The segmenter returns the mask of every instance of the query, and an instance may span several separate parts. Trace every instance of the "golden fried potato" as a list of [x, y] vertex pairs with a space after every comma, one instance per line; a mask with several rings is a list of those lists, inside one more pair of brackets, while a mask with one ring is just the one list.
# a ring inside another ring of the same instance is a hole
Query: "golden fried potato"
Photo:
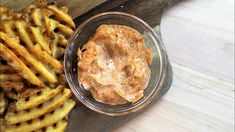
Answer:
[[52, 83], [56, 83], [57, 81], [57, 80], [56, 76], [52, 73], [51, 73], [49, 69], [42, 64], [38, 59], [33, 56], [22, 46], [21, 46], [17, 40], [13, 38], [11, 38], [6, 34], [2, 32], [0, 32], [0, 38], [5, 41], [5, 44], [13, 49], [21, 56], [27, 61], [37, 70], [48, 80], [48, 82]]
[[25, 43], [28, 48], [32, 48], [33, 46], [33, 42], [31, 38], [30, 37], [29, 33], [27, 31], [27, 27], [29, 26], [27, 22], [26, 24], [26, 22], [21, 20], [22, 21], [16, 21], [15, 24], [16, 28], [17, 28], [20, 40], [21, 40]]
[[17, 73], [13, 73], [7, 74], [0, 73], [0, 83], [3, 82], [16, 81], [22, 81], [23, 79], [24, 78]]
[[70, 26], [73, 28], [75, 28], [75, 25], [73, 21], [72, 17], [67, 14], [62, 10], [58, 9], [56, 6], [52, 5], [53, 6], [49, 6], [45, 7], [47, 8], [52, 11], [53, 11], [54, 15], [60, 19], [61, 20], [65, 22]]
[[11, 92], [6, 92], [5, 94], [8, 98], [16, 100], [20, 99], [19, 98], [17, 93], [10, 91]]
[[0, 82], [0, 88], [2, 88], [4, 92], [9, 92], [13, 90], [11, 89], [15, 89], [15, 91], [19, 92], [23, 89], [24, 85], [24, 83], [22, 82]]
[[28, 98], [23, 98], [18, 100], [12, 107], [12, 109], [16, 110], [17, 111], [28, 109], [32, 108], [46, 101], [47, 101], [56, 95], [62, 90], [62, 86], [61, 85], [59, 86], [58, 87], [54, 89], [48, 88], [48, 87], [43, 89], [41, 92], [41, 94], [36, 96], [32, 96]]
[[29, 122], [23, 122], [19, 124], [21, 125], [16, 125], [6, 126], [5, 131], [7, 132], [26, 131], [24, 130], [31, 131], [37, 130], [39, 129], [53, 124], [63, 119], [70, 111], [75, 105], [75, 102], [73, 100], [69, 99], [63, 105], [63, 106], [55, 110], [54, 111], [53, 113], [49, 113], [45, 115], [33, 120]]
[[33, 96], [38, 93], [42, 91], [42, 87], [36, 87], [32, 88], [24, 87], [24, 89], [20, 92], [18, 93], [18, 97], [21, 98], [25, 98]]
[[51, 54], [51, 51], [49, 47], [49, 42], [46, 41], [43, 36], [43, 33], [41, 32], [39, 27], [33, 27], [31, 26], [30, 28], [32, 32], [37, 43], [40, 44], [40, 45], [44, 51], [45, 50], [48, 54]]
[[38, 130], [34, 131], [35, 132], [65, 132], [66, 126], [67, 128], [68, 122], [65, 120], [61, 120], [57, 122], [52, 125], [48, 126]]
[[42, 19], [41, 10], [37, 8], [36, 8], [32, 11], [31, 16], [33, 20], [35, 25], [38, 26], [42, 26]]
[[[5, 117], [5, 121], [7, 125], [15, 124], [17, 123], [26, 121], [37, 118], [42, 115], [44, 115], [44, 114], [52, 111], [64, 103], [72, 94], [70, 90], [69, 89], [65, 89], [52, 98], [44, 103], [39, 107], [35, 107], [28, 110], [26, 110], [20, 111], [16, 113], [12, 112], [8, 112], [6, 116]], [[35, 94], [34, 96], [36, 96]]]
[[13, 23], [14, 24], [13, 20], [9, 20], [5, 21], [1, 21], [1, 25], [0, 26], [2, 30], [12, 37], [16, 37], [16, 34], [13, 30], [13, 25], [14, 27]]
[[[5, 111], [7, 107], [8, 104], [6, 98], [4, 97], [4, 93], [2, 92], [0, 92], [0, 116], [2, 116], [2, 115]], [[0, 129], [1, 131], [1, 127]]]
[[12, 73], [16, 72], [12, 67], [8, 65], [4, 65], [0, 64], [0, 73]]
[[3, 59], [7, 61], [9, 65], [13, 67], [18, 73], [26, 79], [33, 84], [40, 86], [44, 86], [44, 85], [32, 72], [23, 62], [19, 59], [18, 58], [13, 52], [1, 43], [0, 44], [0, 55]]
[[61, 73], [63, 72], [63, 67], [61, 63], [57, 60], [48, 54], [46, 54], [48, 53], [44, 51], [43, 52], [41, 48], [37, 43], [31, 50], [34, 55], [37, 56], [40, 60], [45, 62], [53, 67], [56, 72]]

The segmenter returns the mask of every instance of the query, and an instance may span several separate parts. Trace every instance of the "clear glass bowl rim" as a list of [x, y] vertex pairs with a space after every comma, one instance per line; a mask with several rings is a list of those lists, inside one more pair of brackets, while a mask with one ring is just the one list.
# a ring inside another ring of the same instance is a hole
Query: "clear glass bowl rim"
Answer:
[[[65, 50], [64, 59], [64, 66], [66, 79], [68, 83], [70, 88], [78, 100], [84, 104], [87, 107], [95, 111], [106, 115], [115, 116], [119, 116], [124, 115], [138, 111], [147, 106], [156, 96], [159, 92], [161, 88], [162, 87], [166, 77], [166, 70], [167, 61], [166, 52], [164, 47], [160, 38], [149, 25], [139, 18], [133, 15], [127, 13], [121, 12], [105, 12], [93, 16], [89, 18], [85, 21], [79, 25], [73, 34], [70, 38], [68, 42], [68, 44]], [[73, 81], [72, 81], [67, 62], [69, 60], [68, 57], [68, 50], [71, 44], [73, 39], [76, 35], [86, 24], [95, 19], [99, 17], [105, 16], [106, 15], [120, 15], [128, 17], [134, 19], [142, 24], [150, 31], [154, 38], [155, 45], [158, 49], [160, 62], [160, 71], [156, 86], [152, 89], [151, 94], [149, 94], [147, 98], [140, 103], [140, 104], [133, 107], [129, 107], [124, 110], [120, 111], [113, 112], [107, 111], [104, 109], [100, 109], [99, 107], [95, 106], [92, 103], [85, 101], [81, 93], [79, 93], [74, 89], [80, 87], [75, 85]]]

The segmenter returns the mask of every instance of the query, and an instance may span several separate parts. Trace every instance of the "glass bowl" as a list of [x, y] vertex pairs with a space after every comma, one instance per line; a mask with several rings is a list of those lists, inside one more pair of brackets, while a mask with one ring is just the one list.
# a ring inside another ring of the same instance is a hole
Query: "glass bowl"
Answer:
[[[130, 14], [119, 12], [105, 12], [107, 13], [102, 13], [94, 16], [90, 18], [84, 22], [76, 29], [74, 33], [70, 38], [67, 47], [65, 51], [64, 62], [64, 67], [67, 81], [72, 91], [79, 101], [89, 108], [97, 112], [108, 115], [115, 116], [125, 115], [130, 113], [135, 112], [143, 108], [148, 105], [159, 92], [163, 79], [165, 75], [164, 74], [166, 70], [166, 56], [164, 48], [159, 38], [152, 28], [142, 20]], [[152, 62], [150, 66], [151, 72], [150, 79], [148, 85], [144, 91], [144, 96], [136, 102], [119, 105], [110, 105], [98, 102], [92, 97], [91, 93], [83, 88], [79, 82], [78, 77], [77, 65], [78, 59], [77, 55], [78, 49], [82, 47], [89, 39], [90, 36], [94, 34], [97, 28], [103, 24], [114, 24], [125, 25], [133, 28], [139, 32], [144, 36], [145, 46], [151, 49], [152, 53]]]

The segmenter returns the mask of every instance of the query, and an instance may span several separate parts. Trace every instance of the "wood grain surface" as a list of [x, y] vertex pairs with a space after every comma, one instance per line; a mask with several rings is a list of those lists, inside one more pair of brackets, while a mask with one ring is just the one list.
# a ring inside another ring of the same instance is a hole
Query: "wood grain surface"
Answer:
[[163, 40], [168, 54], [173, 66], [173, 71], [174, 75], [172, 87], [164, 97], [159, 102], [143, 113], [125, 124], [115, 129], [114, 132], [171, 132], [234, 132], [234, 0], [226, 0], [222, 1], [218, 0], [189, 0], [187, 1], [182, 1], [164, 12], [161, 23], [161, 31]]

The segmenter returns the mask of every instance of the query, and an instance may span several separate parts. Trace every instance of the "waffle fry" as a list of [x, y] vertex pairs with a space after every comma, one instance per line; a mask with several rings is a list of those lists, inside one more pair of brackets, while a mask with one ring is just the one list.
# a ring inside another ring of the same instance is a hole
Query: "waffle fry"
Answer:
[[0, 73], [14, 73], [15, 71], [12, 67], [8, 65], [4, 65], [0, 64]]
[[75, 105], [75, 103], [74, 101], [69, 99], [63, 105], [63, 106], [55, 110], [54, 111], [53, 113], [49, 113], [40, 118], [32, 120], [33, 121], [27, 122], [23, 122], [18, 125], [7, 126], [5, 129], [6, 132], [10, 132], [23, 131], [27, 130], [28, 131], [32, 131], [48, 126], [53, 124], [63, 119]]
[[56, 108], [64, 103], [72, 94], [70, 90], [68, 89], [63, 89], [65, 90], [59, 93], [50, 100], [46, 101], [48, 102], [43, 103], [41, 107], [36, 107], [32, 108], [28, 111], [26, 110], [17, 112], [16, 114], [13, 112], [8, 112], [5, 118], [5, 121], [7, 125], [15, 124], [17, 123], [26, 121], [37, 118], [42, 115], [44, 115], [44, 114], [52, 111]]
[[24, 21], [16, 21], [15, 26], [17, 28], [20, 39], [26, 44], [28, 48], [32, 48], [33, 47], [33, 43], [31, 38], [30, 37], [30, 36], [26, 30], [28, 24]]
[[20, 75], [16, 73], [8, 74], [2, 74], [1, 72], [0, 77], [0, 82], [4, 82], [13, 81], [22, 81], [23, 79], [21, 75], [20, 77]]
[[13, 30], [13, 23], [14, 25], [13, 21], [6, 20], [8, 21], [4, 20], [6, 21], [1, 21], [1, 27], [0, 25], [1, 29], [2, 30], [12, 37], [16, 37], [16, 34]]
[[71, 17], [72, 16], [70, 16], [64, 12], [64, 11], [57, 8], [57, 7], [53, 5], [51, 6], [47, 6], [48, 9], [52, 11], [53, 11], [54, 15], [60, 19], [61, 20], [67, 23], [70, 27], [75, 28], [75, 25]]
[[63, 67], [61, 63], [57, 60], [48, 54], [44, 51], [43, 52], [40, 46], [36, 44], [37, 45], [33, 45], [35, 46], [31, 49], [32, 53], [40, 59], [42, 60], [40, 61], [44, 61], [52, 66], [58, 73], [62, 73], [63, 71]]
[[17, 93], [11, 92], [7, 92], [5, 95], [9, 98], [14, 100], [18, 100], [19, 98]]
[[45, 129], [41, 129], [34, 131], [37, 132], [64, 132], [68, 124], [68, 122], [64, 120], [60, 120], [62, 121], [59, 121], [55, 123], [54, 124], [44, 128]]
[[58, 86], [58, 87], [54, 89], [50, 89], [49, 87], [45, 88], [42, 90], [40, 95], [36, 96], [32, 96], [27, 99], [19, 99], [16, 103], [16, 104], [12, 106], [13, 109], [17, 111], [31, 108], [36, 106], [50, 99], [60, 92], [62, 90], [62, 86]]
[[4, 93], [2, 92], [0, 92], [0, 116], [3, 114], [7, 107], [7, 101], [4, 96]]
[[8, 92], [13, 91], [11, 90], [16, 89], [14, 90], [18, 92], [21, 91], [23, 89], [24, 85], [24, 83], [22, 82], [0, 82], [0, 87], [4, 90], [2, 91]]
[[19, 59], [18, 58], [12, 51], [2, 44], [0, 42], [0, 56], [7, 61], [9, 65], [13, 67], [17, 72], [18, 70], [18, 73], [26, 79], [33, 84], [41, 86], [45, 86], [44, 85], [30, 70], [31, 69], [28, 69], [24, 63]]
[[41, 30], [40, 32], [40, 28], [38, 27], [33, 27], [31, 26], [30, 28], [32, 32], [37, 43], [40, 44], [43, 49], [49, 54], [51, 54], [51, 51], [48, 44], [50, 42], [46, 42], [46, 41], [43, 36]]
[[5, 44], [13, 49], [21, 56], [33, 66], [34, 66], [34, 68], [38, 70], [48, 81], [52, 83], [56, 83], [57, 81], [56, 76], [54, 75], [50, 72], [49, 71], [42, 63], [33, 56], [22, 46], [21, 46], [17, 40], [13, 38], [11, 38], [6, 34], [2, 32], [0, 32], [0, 38], [5, 41]]

